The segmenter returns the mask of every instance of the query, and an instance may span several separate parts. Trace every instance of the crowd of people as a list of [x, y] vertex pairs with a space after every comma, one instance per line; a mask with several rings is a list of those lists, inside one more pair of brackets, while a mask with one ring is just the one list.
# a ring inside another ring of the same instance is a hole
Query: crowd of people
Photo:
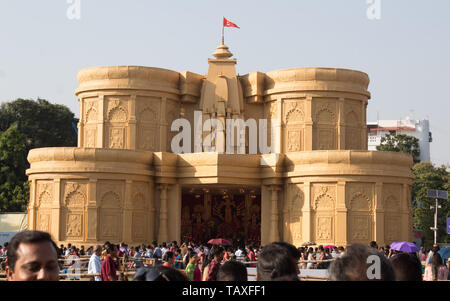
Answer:
[[[389, 246], [379, 247], [372, 241], [368, 246], [356, 244], [345, 247], [328, 246], [308, 247], [297, 247], [284, 242], [276, 242], [263, 246], [255, 245], [233, 248], [219, 245], [197, 244], [190, 242], [183, 243], [179, 246], [176, 241], [158, 244], [155, 240], [151, 245], [128, 246], [125, 242], [118, 245], [108, 242], [103, 245], [78, 248], [72, 244], [56, 246], [48, 233], [37, 231], [23, 231], [15, 236], [4, 248], [0, 247], [0, 257], [4, 259], [2, 266], [9, 280], [59, 280], [61, 273], [70, 273], [67, 263], [71, 266], [79, 260], [86, 259], [86, 263], [81, 262], [78, 268], [87, 268], [87, 275], [91, 275], [91, 279], [97, 281], [119, 281], [118, 274], [126, 270], [135, 271], [132, 279], [136, 281], [248, 281], [247, 267], [256, 267], [256, 280], [261, 281], [298, 281], [301, 269], [328, 269], [329, 280], [336, 281], [396, 280], [405, 281], [422, 281], [449, 280], [449, 267], [445, 265], [439, 253], [439, 248], [436, 244], [431, 250], [421, 249], [419, 253], [409, 253], [394, 251]], [[370, 265], [367, 259], [371, 256], [378, 256], [380, 265], [380, 274], [371, 278], [368, 272]]]

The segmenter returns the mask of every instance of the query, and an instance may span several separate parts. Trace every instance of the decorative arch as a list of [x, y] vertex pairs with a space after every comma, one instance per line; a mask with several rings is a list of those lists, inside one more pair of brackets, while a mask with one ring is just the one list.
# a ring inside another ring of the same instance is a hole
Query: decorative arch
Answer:
[[153, 123], [157, 123], [158, 119], [158, 115], [157, 114], [154, 110], [149, 107], [146, 107], [140, 112], [139, 117], [139, 122]]
[[104, 194], [101, 199], [101, 206], [102, 208], [115, 209], [119, 209], [122, 207], [121, 200], [120, 196], [116, 193], [112, 191], [109, 191]]
[[364, 194], [360, 192], [358, 192], [354, 194], [350, 201], [350, 209], [353, 210], [361, 210], [368, 211], [372, 210], [372, 204], [370, 198], [368, 197]]
[[128, 114], [126, 110], [122, 107], [120, 106], [112, 109], [109, 113], [109, 114], [108, 118], [110, 122], [126, 122], [128, 118]]
[[346, 116], [345, 120], [347, 125], [352, 126], [356, 126], [360, 125], [360, 122], [358, 116], [355, 111], [352, 110], [346, 114]]
[[324, 107], [317, 111], [316, 117], [316, 121], [319, 123], [327, 123], [325, 124], [335, 123], [335, 115], [328, 107]]
[[286, 116], [286, 124], [300, 123], [304, 122], [305, 118], [305, 114], [304, 113], [301, 109], [297, 108], [296, 108], [289, 111]]

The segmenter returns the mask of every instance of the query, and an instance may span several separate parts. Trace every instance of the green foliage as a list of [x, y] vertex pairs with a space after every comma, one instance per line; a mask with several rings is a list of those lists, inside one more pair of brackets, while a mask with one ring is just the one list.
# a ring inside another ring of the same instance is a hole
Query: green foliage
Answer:
[[378, 151], [385, 151], [400, 152], [409, 154], [413, 156], [414, 163], [420, 163], [420, 158], [419, 160], [420, 155], [419, 140], [414, 137], [406, 135], [391, 135], [389, 134], [384, 137], [382, 137], [380, 146], [376, 146]]
[[[433, 244], [434, 238], [434, 232], [429, 228], [434, 226], [434, 210], [430, 209], [430, 206], [435, 206], [435, 199], [431, 199], [427, 197], [427, 193], [428, 189], [445, 190], [449, 190], [450, 186], [450, 178], [446, 166], [436, 167], [430, 162], [423, 162], [414, 165], [412, 171], [415, 176], [412, 189], [412, 198], [420, 204], [415, 203], [414, 210], [414, 224], [415, 228], [422, 230], [425, 239], [425, 243], [429, 246]], [[450, 216], [450, 202], [447, 200], [439, 200], [439, 204], [441, 207], [438, 212], [438, 242], [442, 243], [446, 243], [450, 242], [450, 235], [446, 234], [446, 218]]]
[[3, 212], [11, 212], [24, 211], [28, 202], [29, 196], [29, 190], [28, 183], [25, 171], [29, 166], [27, 159], [28, 151], [34, 148], [72, 146], [76, 146], [77, 142], [77, 137], [73, 129], [72, 124], [78, 122], [73, 113], [65, 106], [56, 104], [52, 104], [45, 100], [39, 98], [37, 101], [25, 99], [18, 99], [15, 101], [2, 104], [0, 108], [0, 210]]
[[2, 212], [7, 211], [23, 211], [28, 198], [27, 182], [25, 174], [19, 171], [24, 171], [26, 167], [25, 159], [27, 154], [25, 143], [25, 136], [18, 130], [17, 125], [13, 125], [9, 129], [2, 133], [0, 133], [0, 209]]

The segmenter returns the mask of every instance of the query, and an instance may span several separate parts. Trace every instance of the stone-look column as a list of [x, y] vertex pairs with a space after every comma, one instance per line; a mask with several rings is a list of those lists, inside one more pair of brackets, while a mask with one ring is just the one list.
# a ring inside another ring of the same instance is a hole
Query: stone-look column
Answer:
[[59, 179], [54, 179], [53, 182], [53, 196], [54, 196], [52, 205], [51, 206], [51, 219], [50, 232], [54, 239], [58, 241], [62, 241], [62, 236], [61, 229], [65, 229], [66, 228], [61, 225], [60, 226], [61, 206], [61, 180]]
[[276, 118], [274, 126], [275, 133], [274, 138], [275, 142], [274, 149], [274, 153], [281, 153], [282, 145], [282, 123], [283, 111], [282, 113], [283, 106], [282, 104], [283, 102], [281, 98], [277, 98], [276, 103], [277, 108], [276, 113]]
[[128, 139], [128, 146], [127, 144], [128, 149], [135, 150], [137, 149], [136, 133], [137, 129], [136, 107], [136, 94], [133, 94], [129, 103], [129, 107], [130, 117], [128, 123], [128, 131], [127, 135]]
[[160, 191], [160, 202], [159, 221], [158, 242], [158, 243], [167, 242], [168, 242], [168, 224], [167, 193], [168, 185], [166, 184], [162, 184], [157, 187]]
[[84, 136], [84, 117], [85, 119], [84, 110], [84, 100], [79, 98], [80, 108], [80, 119], [77, 125], [78, 131], [78, 144], [77, 142], [78, 147], [84, 147], [85, 143], [84, 142], [85, 137]]
[[278, 201], [278, 191], [281, 189], [276, 185], [271, 185], [270, 189], [271, 193], [271, 220], [270, 218], [271, 224], [269, 238], [270, 242], [272, 242], [279, 241], [280, 237], [279, 232], [279, 228], [278, 224], [279, 222]]
[[89, 243], [89, 241], [98, 241], [99, 236], [98, 235], [99, 231], [98, 216], [99, 211], [97, 201], [97, 179], [90, 179], [88, 185], [88, 202], [86, 218], [87, 223], [85, 224], [87, 225], [85, 233], [86, 233], [86, 239]]
[[305, 122], [304, 143], [304, 149], [305, 151], [309, 151], [313, 150], [313, 129], [312, 108], [312, 97], [307, 97], [305, 103]]
[[337, 128], [338, 134], [338, 140], [337, 149], [340, 150], [344, 150], [346, 149], [345, 140], [345, 112], [344, 103], [345, 99], [343, 98], [339, 98], [338, 105], [338, 124]]
[[311, 183], [306, 181], [303, 185], [304, 198], [304, 202], [302, 210], [302, 217], [303, 215], [302, 224], [302, 235], [303, 241], [307, 242], [311, 242], [312, 240], [312, 221], [311, 217], [312, 213], [311, 208]]
[[209, 192], [209, 190], [205, 190], [204, 193], [204, 199], [205, 217], [204, 215], [205, 220], [209, 220], [211, 216], [211, 195]]
[[132, 232], [132, 212], [133, 214], [132, 207], [132, 181], [130, 180], [126, 180], [125, 189], [125, 198], [124, 202], [123, 219], [123, 226], [122, 224], [123, 229], [122, 234], [123, 232], [122, 240], [127, 242], [131, 242], [133, 241]]
[[35, 205], [36, 199], [36, 191], [37, 187], [36, 180], [34, 179], [30, 181], [31, 186], [30, 193], [30, 201], [28, 206], [27, 223], [27, 229], [30, 230], [35, 230], [36, 228], [36, 209]]
[[[283, 235], [282, 240], [288, 242], [289, 240], [292, 244], [292, 239], [289, 239], [291, 235], [290, 231], [289, 214], [289, 200], [291, 200], [293, 196], [292, 193], [292, 189], [289, 189], [289, 184], [286, 184], [284, 186], [284, 191], [287, 193], [284, 193], [283, 198], [283, 227]], [[295, 184], [290, 184], [291, 185], [295, 186]]]
[[108, 148], [110, 144], [106, 141], [105, 140], [106, 135], [107, 137], [105, 130], [106, 130], [105, 109], [104, 110], [105, 104], [105, 98], [103, 94], [102, 94], [98, 96], [98, 115], [97, 132], [96, 147], [101, 148]]
[[375, 214], [374, 237], [374, 241], [376, 241], [378, 245], [384, 245], [385, 243], [385, 231], [384, 227], [385, 221], [385, 215], [383, 195], [383, 183], [378, 181], [375, 185]]
[[152, 180], [150, 183], [149, 181], [149, 188], [148, 192], [149, 194], [149, 198], [147, 207], [148, 213], [148, 229], [147, 233], [148, 237], [148, 242], [152, 242], [155, 238], [155, 220], [156, 212], [155, 203], [154, 184]]
[[412, 233], [412, 228], [409, 228], [409, 210], [407, 202], [410, 200], [408, 200], [408, 196], [407, 189], [408, 189], [407, 184], [403, 184], [402, 187], [401, 200], [401, 237], [402, 241], [410, 241], [411, 231]]
[[175, 184], [170, 186], [170, 190], [168, 190], [167, 195], [167, 202], [168, 206], [171, 210], [168, 213], [168, 241], [174, 241], [174, 240], [179, 242], [181, 238], [181, 216], [182, 196], [182, 192], [181, 185]]
[[348, 224], [348, 210], [346, 202], [346, 182], [337, 182], [337, 195], [336, 208], [335, 241], [336, 245], [344, 246], [349, 242], [348, 231], [349, 233]]
[[367, 108], [368, 100], [364, 100], [362, 103], [361, 109], [362, 111], [362, 116], [361, 114], [363, 121], [362, 119], [361, 130], [361, 149], [363, 150], [367, 150], [368, 148], [368, 131], [366, 117]]
[[168, 126], [167, 119], [167, 108], [166, 110], [167, 104], [167, 100], [166, 96], [161, 98], [160, 123], [160, 145], [159, 149], [164, 152], [166, 151], [167, 141], [167, 130]]

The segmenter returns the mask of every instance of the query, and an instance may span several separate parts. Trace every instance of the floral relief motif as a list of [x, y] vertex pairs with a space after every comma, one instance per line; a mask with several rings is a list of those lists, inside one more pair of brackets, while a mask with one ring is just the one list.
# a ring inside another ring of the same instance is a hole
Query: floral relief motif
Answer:
[[111, 128], [110, 131], [110, 136], [109, 147], [112, 149], [123, 149], [124, 147], [124, 141], [123, 128]]
[[111, 122], [126, 122], [128, 119], [128, 113], [126, 108], [119, 99], [111, 99], [108, 103], [108, 120]]

